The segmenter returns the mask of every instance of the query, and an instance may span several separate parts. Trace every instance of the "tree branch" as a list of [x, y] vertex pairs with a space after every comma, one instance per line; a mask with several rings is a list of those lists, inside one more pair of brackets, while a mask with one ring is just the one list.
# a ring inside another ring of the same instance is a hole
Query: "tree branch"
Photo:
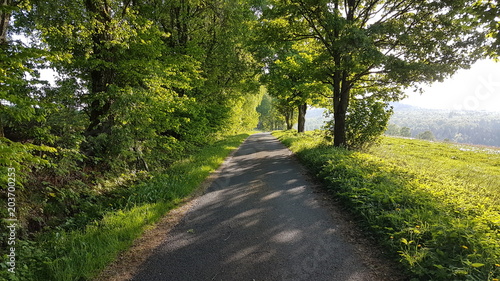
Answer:
[[[310, 13], [306, 7], [307, 7], [304, 3], [303, 1], [298, 1], [301, 12], [301, 13], [304, 18], [309, 24], [309, 25], [314, 31], [318, 38], [323, 44], [332, 57], [333, 55], [334, 57], [334, 52], [331, 48], [330, 44], [327, 42], [326, 38], [323, 37], [321, 33], [318, 29], [314, 22], [314, 21], [311, 17]], [[328, 30], [324, 28], [323, 26], [324, 30]]]
[[133, 0], [129, 0], [127, 1], [126, 1], [121, 14], [123, 19], [126, 16], [128, 8], [131, 4]]

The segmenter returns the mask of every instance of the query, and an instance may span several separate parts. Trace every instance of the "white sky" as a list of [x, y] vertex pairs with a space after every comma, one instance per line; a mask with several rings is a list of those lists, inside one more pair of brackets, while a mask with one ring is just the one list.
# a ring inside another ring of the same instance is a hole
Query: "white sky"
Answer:
[[409, 97], [401, 101], [401, 103], [407, 104], [424, 108], [457, 110], [482, 110], [500, 112], [500, 62], [497, 63], [492, 60], [480, 60], [468, 70], [459, 70], [450, 78], [441, 83], [437, 82], [429, 86], [423, 86], [424, 93], [422, 95], [411, 90], [406, 91]]

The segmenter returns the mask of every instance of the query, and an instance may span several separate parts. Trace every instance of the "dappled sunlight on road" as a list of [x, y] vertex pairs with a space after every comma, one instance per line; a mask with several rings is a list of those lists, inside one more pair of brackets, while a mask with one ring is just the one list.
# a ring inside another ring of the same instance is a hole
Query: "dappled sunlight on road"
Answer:
[[258, 134], [249, 138], [226, 164], [219, 176], [158, 250], [134, 280], [163, 280], [342, 280], [372, 280], [367, 268], [356, 255], [353, 246], [345, 242], [337, 233], [335, 224], [328, 212], [321, 207], [309, 182], [298, 165], [290, 156], [290, 152], [269, 134]]
[[274, 236], [271, 239], [272, 242], [281, 243], [285, 243], [294, 242], [299, 240], [304, 237], [303, 236], [303, 232], [300, 230], [285, 230], [278, 233]]

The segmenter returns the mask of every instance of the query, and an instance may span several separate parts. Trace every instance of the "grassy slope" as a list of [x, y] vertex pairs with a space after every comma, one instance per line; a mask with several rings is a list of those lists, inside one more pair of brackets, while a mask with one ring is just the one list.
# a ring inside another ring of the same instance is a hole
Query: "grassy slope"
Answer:
[[349, 151], [328, 146], [319, 135], [310, 134], [301, 136], [286, 132], [274, 133], [298, 155], [302, 162], [325, 182], [328, 189], [358, 215], [383, 245], [390, 249], [408, 269], [412, 276], [417, 280], [494, 280], [500, 278], [500, 155], [499, 151], [449, 144], [394, 138], [384, 138], [381, 144], [365, 153]]
[[128, 201], [127, 207], [122, 210], [109, 213], [101, 220], [89, 225], [83, 230], [50, 233], [38, 239], [35, 244], [23, 244], [20, 259], [29, 266], [18, 270], [15, 276], [11, 274], [6, 277], [12, 280], [88, 280], [94, 277], [122, 251], [131, 246], [134, 240], [140, 236], [146, 228], [156, 222], [170, 210], [178, 206], [181, 201], [195, 191], [207, 176], [219, 166], [230, 152], [238, 147], [249, 134], [241, 134], [236, 136], [229, 137], [203, 149], [188, 158], [173, 164], [166, 172], [156, 176], [150, 180], [134, 187], [135, 191]]

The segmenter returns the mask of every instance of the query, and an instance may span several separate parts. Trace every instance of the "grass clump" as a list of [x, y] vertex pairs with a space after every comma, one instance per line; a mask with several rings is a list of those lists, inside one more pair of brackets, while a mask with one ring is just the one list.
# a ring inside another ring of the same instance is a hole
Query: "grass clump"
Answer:
[[288, 132], [275, 132], [277, 136], [297, 154], [303, 163], [324, 182], [328, 189], [361, 219], [380, 242], [399, 258], [415, 280], [498, 280], [500, 276], [500, 164], [500, 154], [495, 150], [414, 140], [384, 137], [380, 145], [365, 152], [353, 151], [332, 147], [317, 133], [299, 135]]

